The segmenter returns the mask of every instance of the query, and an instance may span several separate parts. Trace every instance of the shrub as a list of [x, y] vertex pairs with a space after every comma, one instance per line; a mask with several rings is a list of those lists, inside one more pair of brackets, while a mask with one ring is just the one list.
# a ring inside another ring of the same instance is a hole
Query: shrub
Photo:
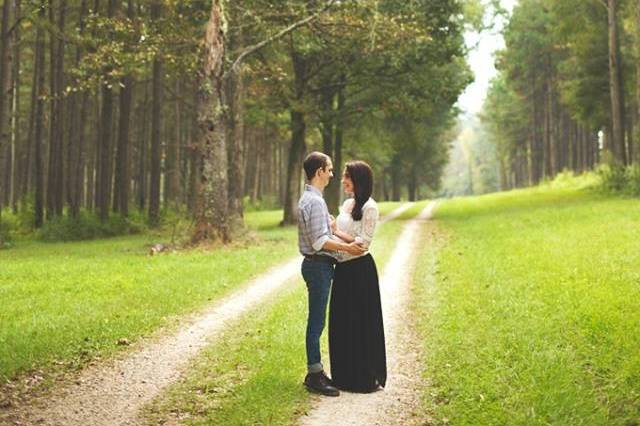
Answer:
[[640, 165], [635, 165], [627, 167], [626, 172], [627, 191], [628, 191], [630, 195], [636, 196], [640, 196]]
[[243, 199], [243, 203], [244, 211], [248, 212], [270, 210], [274, 210], [282, 208], [282, 205], [280, 204], [278, 196], [263, 196], [262, 198], [251, 201], [250, 196], [245, 196]]
[[0, 220], [0, 249], [9, 247], [11, 245], [13, 224], [9, 219], [8, 221], [7, 215], [3, 214]]
[[119, 215], [111, 215], [107, 221], [103, 223], [100, 220], [95, 214], [87, 212], [82, 212], [76, 219], [69, 216], [60, 216], [47, 221], [43, 226], [39, 232], [39, 236], [42, 240], [49, 241], [74, 241], [117, 236], [140, 232], [142, 229], [138, 223], [132, 222], [130, 220]]
[[618, 193], [624, 191], [627, 186], [627, 174], [625, 168], [620, 166], [613, 166], [606, 164], [602, 164], [596, 170], [601, 182], [601, 188], [606, 192]]

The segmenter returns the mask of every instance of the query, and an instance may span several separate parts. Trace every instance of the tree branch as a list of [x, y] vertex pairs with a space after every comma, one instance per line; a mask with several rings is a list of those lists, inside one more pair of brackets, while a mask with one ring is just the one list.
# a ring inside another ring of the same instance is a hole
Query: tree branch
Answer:
[[256, 52], [270, 43], [279, 39], [290, 33], [296, 29], [318, 18], [323, 13], [329, 9], [335, 2], [335, 0], [328, 0], [324, 6], [315, 13], [285, 28], [277, 33], [258, 43], [243, 50], [233, 63], [229, 70], [229, 73], [235, 73], [242, 62], [247, 56]]

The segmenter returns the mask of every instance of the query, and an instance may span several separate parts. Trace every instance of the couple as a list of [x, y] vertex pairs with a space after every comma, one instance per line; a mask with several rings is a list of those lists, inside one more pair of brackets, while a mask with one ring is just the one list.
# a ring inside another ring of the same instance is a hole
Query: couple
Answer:
[[[384, 335], [377, 270], [373, 259], [368, 252], [378, 217], [377, 205], [372, 198], [372, 172], [369, 166], [360, 160], [347, 163], [341, 180], [345, 192], [353, 197], [346, 200], [336, 220], [332, 217], [323, 198], [323, 191], [333, 176], [332, 160], [321, 152], [311, 152], [303, 162], [307, 183], [298, 205], [299, 250], [304, 257], [301, 269], [308, 291], [308, 318], [306, 334], [306, 348], [308, 372], [303, 384], [311, 391], [329, 396], [339, 396], [339, 389], [354, 392], [372, 392], [386, 385], [386, 361]], [[331, 297], [329, 313], [329, 344], [332, 380], [326, 376], [321, 362], [320, 339], [325, 323], [326, 309], [331, 287]]]

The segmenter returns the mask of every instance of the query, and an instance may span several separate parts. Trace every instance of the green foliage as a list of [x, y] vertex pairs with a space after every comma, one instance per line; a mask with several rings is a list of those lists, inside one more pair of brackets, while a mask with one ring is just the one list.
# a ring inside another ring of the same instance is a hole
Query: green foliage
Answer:
[[277, 195], [264, 195], [261, 199], [257, 199], [252, 201], [249, 196], [245, 196], [243, 200], [244, 208], [244, 212], [249, 212], [271, 210], [275, 210], [280, 206], [280, 202]]
[[600, 187], [605, 192], [615, 194], [623, 194], [636, 197], [640, 196], [640, 166], [634, 165], [625, 167], [603, 164], [597, 169], [597, 173], [600, 178]]
[[144, 223], [138, 222], [130, 218], [125, 218], [119, 215], [111, 215], [106, 222], [102, 223], [97, 215], [89, 212], [82, 212], [78, 218], [73, 218], [69, 216], [61, 216], [49, 219], [38, 232], [38, 237], [44, 241], [73, 241], [94, 239], [111, 237], [121, 235], [133, 234], [141, 232], [145, 227]]
[[11, 247], [13, 223], [8, 220], [4, 214], [0, 218], [0, 249], [7, 248]]
[[592, 191], [565, 187], [557, 189], [550, 185], [498, 194], [445, 201], [436, 212], [436, 220], [428, 230], [433, 239], [424, 245], [415, 279], [416, 293], [420, 300], [416, 316], [422, 319], [425, 376], [430, 379], [422, 400], [437, 424], [528, 425], [566, 424], [603, 424], [630, 425], [639, 422], [640, 342], [637, 326], [640, 321], [637, 275], [640, 247], [637, 225], [640, 210], [636, 200], [605, 196]]

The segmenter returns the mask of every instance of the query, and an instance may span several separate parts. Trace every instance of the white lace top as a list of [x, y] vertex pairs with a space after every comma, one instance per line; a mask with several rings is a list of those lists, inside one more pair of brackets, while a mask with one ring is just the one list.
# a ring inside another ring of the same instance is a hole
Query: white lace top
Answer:
[[[351, 212], [355, 204], [355, 200], [351, 198], [346, 200], [340, 208], [340, 212], [336, 220], [337, 229], [354, 237], [355, 241], [363, 245], [368, 248], [372, 241], [379, 214], [377, 203], [370, 197], [362, 208], [362, 219], [358, 221], [354, 221], [351, 215]], [[338, 261], [342, 262], [350, 260], [361, 256], [357, 256], [346, 253], [342, 253]], [[367, 255], [368, 251], [362, 255]]]

